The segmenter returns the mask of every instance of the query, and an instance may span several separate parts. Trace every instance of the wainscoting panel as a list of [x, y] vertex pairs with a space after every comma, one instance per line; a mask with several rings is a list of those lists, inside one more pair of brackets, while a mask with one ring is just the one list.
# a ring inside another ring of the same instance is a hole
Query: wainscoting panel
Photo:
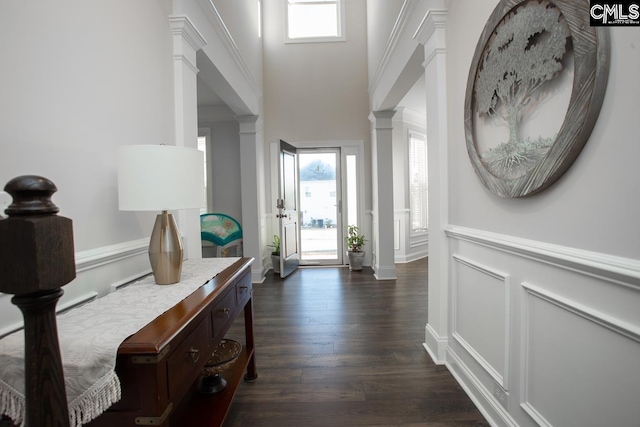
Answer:
[[458, 255], [454, 255], [453, 287], [452, 294], [452, 336], [485, 370], [503, 389], [508, 389], [506, 378], [508, 372], [507, 359], [509, 343], [509, 276], [503, 273], [492, 269]]
[[574, 303], [530, 284], [522, 283], [525, 291], [523, 317], [524, 328], [522, 386], [522, 407], [537, 424], [544, 426], [634, 426], [640, 424], [640, 407], [637, 400], [640, 395], [640, 332], [638, 328]]
[[426, 232], [415, 234], [411, 234], [410, 221], [410, 209], [394, 210], [394, 254], [396, 263], [407, 263], [428, 256], [428, 250], [429, 236]]
[[640, 309], [640, 261], [450, 225], [446, 230], [449, 241], [449, 335], [441, 338], [447, 342], [445, 364], [494, 426], [534, 427], [541, 426], [569, 427], [597, 426], [640, 427]]
[[[98, 297], [103, 296], [115, 290], [121, 286], [151, 272], [148, 255], [148, 239], [141, 239], [76, 253], [76, 278], [68, 284], [63, 287], [64, 294], [56, 306], [56, 311], [60, 313], [86, 303]], [[23, 317], [19, 309], [11, 303], [11, 295], [0, 294], [0, 337], [19, 330], [23, 327]]]

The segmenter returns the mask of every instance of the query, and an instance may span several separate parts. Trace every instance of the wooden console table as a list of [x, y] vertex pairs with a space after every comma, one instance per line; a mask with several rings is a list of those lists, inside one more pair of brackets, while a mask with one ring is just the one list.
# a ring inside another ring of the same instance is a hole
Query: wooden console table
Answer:
[[[122, 399], [86, 426], [93, 427], [124, 427], [144, 425], [167, 427], [179, 427], [220, 426], [224, 422], [233, 398], [245, 372], [244, 379], [251, 382], [257, 378], [254, 354], [252, 290], [250, 267], [253, 259], [241, 258], [187, 297], [123, 342], [117, 351], [116, 372], [122, 385]], [[203, 395], [197, 392], [198, 380], [208, 359], [242, 311], [244, 311], [245, 343], [239, 357], [224, 375], [228, 385], [223, 391], [210, 395]]]

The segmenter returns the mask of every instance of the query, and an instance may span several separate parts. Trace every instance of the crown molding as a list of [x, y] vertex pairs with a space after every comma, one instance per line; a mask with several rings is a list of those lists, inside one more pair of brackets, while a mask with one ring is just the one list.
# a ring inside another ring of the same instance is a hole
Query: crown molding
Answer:
[[226, 51], [242, 75], [245, 81], [257, 99], [262, 98], [262, 92], [255, 78], [246, 63], [243, 59], [236, 43], [221, 17], [215, 6], [211, 0], [197, 0], [200, 6], [208, 20], [212, 25]]
[[402, 6], [398, 17], [391, 32], [385, 51], [371, 81], [368, 92], [373, 93], [375, 89], [379, 84], [382, 77], [387, 67], [403, 33], [406, 29], [409, 22], [418, 3], [418, 0], [405, 0]]

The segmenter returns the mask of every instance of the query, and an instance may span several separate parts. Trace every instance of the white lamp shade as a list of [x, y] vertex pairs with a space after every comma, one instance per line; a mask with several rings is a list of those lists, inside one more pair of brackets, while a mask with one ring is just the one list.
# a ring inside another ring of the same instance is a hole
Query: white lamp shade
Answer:
[[131, 211], [157, 211], [196, 208], [204, 207], [204, 161], [203, 152], [196, 149], [184, 147], [160, 145], [130, 145], [118, 147], [118, 183], [119, 205], [120, 210]]

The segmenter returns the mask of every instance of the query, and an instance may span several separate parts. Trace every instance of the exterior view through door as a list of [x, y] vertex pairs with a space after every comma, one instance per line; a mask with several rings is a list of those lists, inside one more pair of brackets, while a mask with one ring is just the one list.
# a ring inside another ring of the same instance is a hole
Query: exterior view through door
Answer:
[[300, 210], [301, 265], [334, 265], [343, 263], [342, 238], [343, 233], [342, 216], [342, 206], [340, 170], [340, 150], [336, 148], [298, 149], [299, 172]]

